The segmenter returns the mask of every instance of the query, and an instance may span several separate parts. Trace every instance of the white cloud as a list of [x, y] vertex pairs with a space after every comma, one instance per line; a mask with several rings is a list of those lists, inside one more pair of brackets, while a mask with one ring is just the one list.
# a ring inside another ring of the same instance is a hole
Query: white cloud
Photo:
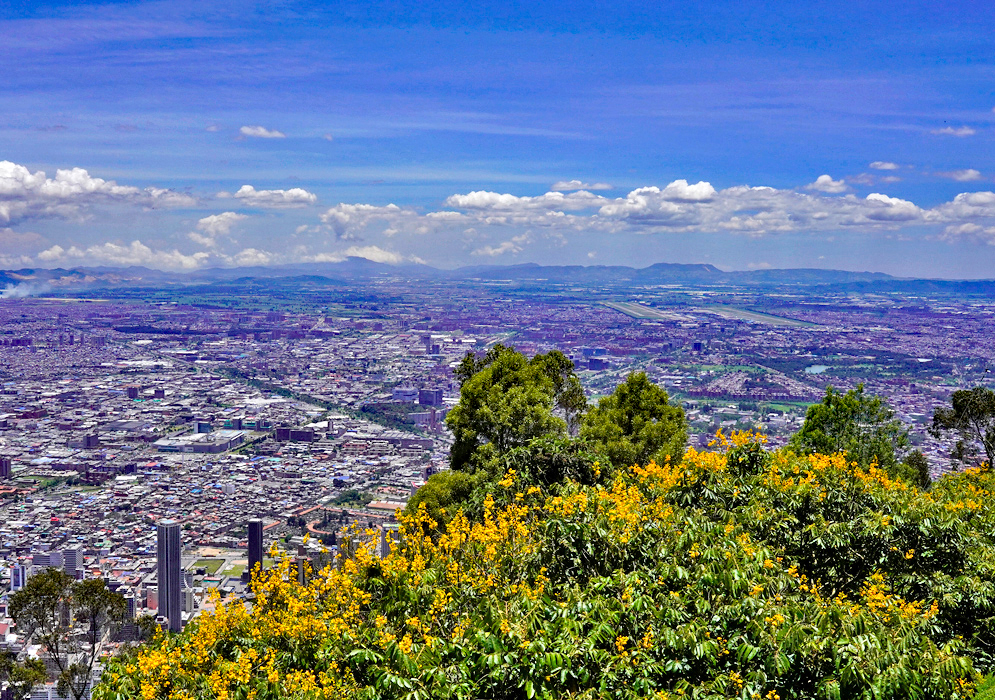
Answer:
[[967, 221], [976, 221], [980, 219], [995, 219], [995, 193], [988, 191], [961, 193], [950, 202], [942, 204], [932, 210], [938, 220], [948, 221], [952, 223]]
[[950, 126], [933, 130], [931, 133], [939, 135], [949, 135], [957, 137], [968, 137], [976, 134], [976, 130], [968, 126], [963, 126], [955, 128]]
[[558, 181], [551, 186], [550, 190], [554, 192], [583, 190], [592, 191], [613, 189], [610, 184], [601, 182], [591, 183], [587, 183], [574, 179], [566, 181]]
[[120, 185], [113, 181], [91, 176], [85, 168], [58, 169], [55, 178], [48, 178], [43, 171], [31, 172], [24, 166], [6, 160], [0, 162], [0, 222], [7, 223], [29, 218], [83, 218], [90, 206], [102, 203], [120, 203], [148, 207], [176, 207], [193, 206], [198, 202], [194, 197], [166, 189], [150, 187], [144, 189], [132, 186]]
[[982, 180], [983, 178], [982, 174], [977, 169], [960, 169], [958, 170], [942, 172], [937, 172], [936, 175], [954, 180], [960, 182], [968, 182]]
[[868, 206], [861, 214], [871, 221], [896, 222], [914, 221], [923, 217], [923, 211], [911, 202], [877, 193], [868, 194], [865, 200]]
[[519, 254], [524, 248], [524, 246], [532, 241], [531, 233], [527, 232], [513, 237], [509, 240], [503, 242], [496, 247], [488, 245], [476, 249], [471, 252], [471, 255], [480, 256], [494, 257], [506, 254]]
[[273, 253], [252, 248], [247, 248], [240, 251], [233, 256], [226, 257], [228, 262], [236, 266], [265, 266], [274, 262], [275, 257]]
[[716, 191], [709, 182], [700, 181], [693, 185], [689, 185], [687, 181], [683, 179], [679, 179], [672, 182], [660, 193], [662, 198], [669, 201], [690, 202], [703, 202], [712, 200], [716, 196]]
[[974, 223], [964, 223], [960, 224], [947, 226], [944, 230], [941, 238], [950, 241], [955, 241], [959, 239], [966, 238], [993, 246], [995, 246], [995, 226], [990, 226], [984, 227]]
[[190, 232], [187, 237], [196, 243], [205, 247], [212, 248], [216, 246], [217, 238], [230, 235], [232, 227], [237, 223], [251, 217], [234, 212], [224, 212], [220, 214], [207, 216], [199, 220], [197, 226], [198, 232]]
[[870, 168], [878, 170], [886, 170], [890, 171], [899, 169], [901, 167], [897, 164], [892, 162], [884, 161], [874, 161], [869, 164]]
[[272, 138], [286, 138], [285, 134], [277, 130], [271, 130], [259, 125], [255, 126], [242, 126], [240, 129], [240, 133], [244, 136], [248, 137], [274, 139]]
[[[235, 253], [217, 252], [219, 239], [231, 235], [247, 215], [229, 211], [203, 217], [188, 237], [208, 249], [189, 254], [175, 250], [155, 250], [142, 241], [112, 242], [83, 246], [52, 245], [31, 259], [46, 266], [72, 264], [144, 265], [171, 269], [190, 269], [210, 264], [237, 265], [267, 265], [300, 261], [340, 261], [353, 256], [391, 264], [417, 260], [383, 245], [347, 244], [348, 248], [330, 251], [329, 239], [356, 240], [366, 236], [394, 237], [445, 233], [477, 257], [494, 257], [520, 254], [534, 239], [549, 245], [570, 245], [581, 234], [734, 233], [752, 237], [799, 233], [835, 236], [839, 231], [902, 233], [918, 227], [950, 241], [992, 242], [995, 229], [995, 191], [966, 192], [932, 208], [922, 208], [911, 201], [877, 192], [861, 197], [851, 193], [839, 194], [739, 185], [718, 190], [708, 183], [677, 180], [665, 186], [640, 187], [621, 197], [606, 197], [586, 191], [552, 192], [534, 196], [482, 191], [451, 195], [441, 210], [425, 212], [395, 205], [339, 204], [324, 211], [316, 223], [298, 225], [293, 247], [247, 247]], [[49, 244], [39, 236], [0, 228], [0, 262], [22, 263], [22, 258]], [[101, 181], [83, 186], [71, 178], [62, 178], [59, 192], [87, 189], [91, 192], [126, 190], [101, 196], [148, 197], [146, 191]], [[44, 175], [17, 169], [16, 188], [9, 176], [0, 186], [9, 203], [12, 192], [35, 192], [48, 182]], [[251, 191], [253, 195], [270, 196], [274, 191]], [[831, 186], [846, 184], [829, 178]]]
[[296, 208], [311, 205], [317, 202], [317, 195], [301, 188], [266, 190], [256, 190], [252, 185], [243, 185], [234, 195], [226, 192], [220, 192], [217, 196], [221, 198], [233, 197], [247, 206], [257, 208]]
[[843, 179], [838, 180], [834, 180], [827, 174], [822, 174], [814, 182], [804, 187], [808, 190], [834, 194], [838, 194], [850, 190]]
[[57, 244], [37, 254], [37, 258], [45, 264], [104, 264], [118, 266], [147, 266], [164, 269], [196, 269], [211, 257], [207, 252], [199, 252], [192, 255], [185, 255], [176, 250], [170, 251], [154, 250], [136, 239], [127, 245], [109, 242], [84, 248], [72, 247], [65, 249]]
[[377, 232], [389, 237], [402, 233], [424, 235], [467, 220], [466, 215], [453, 211], [442, 211], [430, 212], [423, 215], [411, 208], [402, 208], [392, 204], [381, 206], [365, 204], [351, 204], [341, 203], [325, 211], [320, 217], [322, 224], [340, 240], [361, 240], [367, 231], [379, 225]]
[[372, 245], [367, 246], [351, 246], [341, 253], [345, 257], [358, 257], [367, 259], [375, 262], [391, 264], [398, 264], [405, 261], [405, 257], [398, 253], [384, 249], [378, 246]]
[[[692, 184], [680, 179], [662, 188], [654, 186], [637, 188], [623, 197], [607, 198], [587, 192], [559, 193], [529, 196], [483, 191], [451, 195], [444, 203], [448, 209], [426, 213], [391, 205], [339, 204], [321, 215], [322, 223], [342, 239], [377, 234], [392, 236], [399, 233], [418, 234], [447, 230], [475, 240], [486, 239], [488, 232], [517, 227], [543, 231], [543, 238], [565, 242], [571, 232], [598, 231], [605, 233], [714, 232], [735, 232], [754, 237], [793, 232], [832, 232], [846, 229], [864, 231], [891, 231], [910, 226], [945, 225], [964, 220], [995, 218], [995, 194], [981, 192], [960, 194], [952, 201], [926, 210], [910, 201], [876, 192], [861, 198], [851, 194], [828, 196], [817, 190], [808, 193], [767, 187], [736, 186], [717, 191], [707, 182]], [[513, 253], [522, 244], [512, 241], [475, 247], [477, 256], [492, 256]], [[843, 182], [829, 179], [822, 184], [834, 190]]]
[[330, 208], [319, 217], [322, 223], [331, 228], [337, 238], [344, 240], [355, 240], [361, 237], [359, 232], [374, 222], [378, 221], [385, 222], [388, 230], [395, 230], [396, 224], [405, 219], [417, 219], [417, 212], [403, 209], [391, 203], [383, 207], [365, 204], [348, 204], [342, 203]]
[[473, 250], [471, 254], [475, 256], [481, 256], [494, 257], [507, 254], [517, 254], [523, 250], [520, 246], [509, 240], [504, 242], [497, 246], [485, 246]]
[[458, 194], [450, 196], [445, 202], [446, 206], [467, 210], [487, 210], [493, 212], [504, 212], [510, 215], [527, 210], [580, 210], [600, 206], [607, 201], [604, 197], [585, 191], [578, 191], [565, 194], [560, 192], [550, 192], [537, 196], [518, 196], [487, 191], [473, 191], [464, 195]]

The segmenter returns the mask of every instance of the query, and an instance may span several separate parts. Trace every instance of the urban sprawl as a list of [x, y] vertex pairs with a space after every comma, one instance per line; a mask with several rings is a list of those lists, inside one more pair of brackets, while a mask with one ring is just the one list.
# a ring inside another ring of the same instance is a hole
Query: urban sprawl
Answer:
[[[7, 298], [0, 305], [0, 644], [18, 653], [35, 653], [6, 616], [8, 597], [39, 571], [56, 566], [77, 579], [98, 577], [127, 598], [130, 619], [148, 614], [175, 631], [220, 597], [247, 596], [250, 566], [269, 566], [273, 557], [319, 558], [346, 550], [350, 530], [375, 531], [381, 554], [389, 550], [398, 511], [431, 473], [446, 468], [451, 438], [443, 421], [460, 394], [452, 369], [469, 352], [481, 352], [501, 342], [528, 354], [558, 349], [572, 359], [592, 403], [609, 392], [632, 371], [643, 371], [685, 409], [691, 447], [706, 448], [719, 430], [755, 429], [766, 434], [772, 447], [784, 445], [829, 384], [844, 390], [859, 384], [888, 401], [937, 475], [950, 468], [950, 445], [928, 435], [932, 414], [957, 389], [993, 384], [992, 305], [987, 299], [795, 290], [716, 290], [674, 287], [524, 290], [512, 283], [450, 283], [383, 279], [354, 290], [312, 282], [303, 293], [290, 282], [276, 283], [266, 299], [183, 290], [149, 300], [96, 290], [99, 297]], [[107, 652], [129, 642], [133, 624], [104, 639]], [[51, 685], [36, 688], [32, 697], [56, 697]]]

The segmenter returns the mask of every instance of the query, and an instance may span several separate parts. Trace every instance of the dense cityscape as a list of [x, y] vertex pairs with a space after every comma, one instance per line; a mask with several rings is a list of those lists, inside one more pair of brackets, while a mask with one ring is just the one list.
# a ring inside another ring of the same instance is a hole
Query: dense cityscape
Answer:
[[[890, 404], [937, 476], [951, 468], [949, 445], [928, 436], [932, 414], [958, 388], [993, 384], [989, 369], [995, 361], [986, 336], [994, 309], [985, 299], [815, 291], [657, 286], [579, 290], [551, 284], [542, 292], [509, 283], [415, 281], [394, 277], [346, 289], [312, 280], [303, 295], [292, 280], [275, 280], [264, 307], [247, 295], [221, 303], [206, 289], [179, 287], [171, 295], [200, 300], [143, 302], [120, 298], [132, 292], [104, 288], [99, 299], [68, 294], [44, 298], [9, 298], [0, 303], [0, 481], [4, 596], [19, 590], [34, 572], [57, 566], [79, 580], [98, 576], [127, 598], [130, 618], [162, 616], [164, 595], [157, 568], [157, 523], [174, 520], [181, 529], [182, 621], [188, 621], [211, 604], [211, 588], [226, 596], [247, 596], [249, 520], [259, 519], [263, 544], [297, 556], [335, 555], [347, 527], [378, 528], [387, 548], [395, 514], [430, 474], [445, 469], [451, 439], [443, 419], [459, 397], [453, 368], [465, 354], [505, 343], [528, 355], [558, 349], [573, 361], [592, 404], [634, 371], [643, 371], [685, 409], [692, 447], [705, 448], [719, 430], [757, 429], [778, 447], [800, 427], [807, 406], [820, 398], [828, 384], [846, 390], [860, 383]], [[0, 623], [11, 650], [23, 642], [8, 620]], [[108, 645], [126, 643], [135, 626], [126, 626]]]

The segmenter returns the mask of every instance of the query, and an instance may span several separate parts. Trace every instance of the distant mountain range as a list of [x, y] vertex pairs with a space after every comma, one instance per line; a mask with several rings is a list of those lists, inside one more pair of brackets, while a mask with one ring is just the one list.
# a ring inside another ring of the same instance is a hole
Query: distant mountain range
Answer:
[[546, 266], [532, 263], [506, 266], [475, 266], [445, 270], [414, 264], [396, 266], [373, 262], [363, 258], [349, 258], [339, 263], [306, 263], [264, 267], [212, 268], [188, 272], [167, 272], [141, 267], [112, 268], [106, 267], [0, 270], [0, 289], [8, 297], [115, 287], [150, 287], [219, 284], [252, 285], [253, 281], [293, 278], [313, 284], [340, 285], [387, 278], [482, 281], [508, 281], [522, 285], [563, 284], [580, 286], [629, 284], [640, 285], [767, 286], [840, 286], [857, 291], [905, 291], [911, 293], [927, 293], [931, 291], [957, 291], [986, 294], [995, 293], [995, 280], [919, 280], [897, 278], [883, 273], [814, 269], [771, 269], [725, 272], [709, 264], [657, 263], [644, 268], [596, 265]]

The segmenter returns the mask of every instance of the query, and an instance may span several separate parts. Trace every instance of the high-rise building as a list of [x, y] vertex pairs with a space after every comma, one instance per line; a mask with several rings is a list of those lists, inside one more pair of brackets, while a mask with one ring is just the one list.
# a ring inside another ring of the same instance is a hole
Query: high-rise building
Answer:
[[443, 403], [443, 393], [442, 389], [436, 388], [431, 389], [421, 389], [418, 393], [418, 402], [420, 405], [441, 406]]
[[181, 524], [172, 520], [163, 520], [157, 526], [157, 579], [159, 594], [158, 613], [168, 619], [168, 630], [172, 632], [182, 631], [182, 590], [181, 561]]
[[6, 456], [0, 456], [0, 479], [5, 479], [11, 477], [11, 458]]
[[405, 403], [414, 403], [418, 397], [418, 391], [416, 388], [407, 386], [401, 386], [399, 387], [395, 387], [392, 391], [392, 400], [395, 401]]
[[16, 592], [22, 589], [27, 582], [28, 574], [27, 567], [22, 564], [16, 564], [10, 568], [11, 592]]
[[63, 561], [63, 565], [65, 572], [71, 575], [75, 575], [76, 569], [83, 569], [83, 550], [80, 548], [69, 548], [62, 551]]
[[263, 521], [260, 519], [251, 519], [248, 524], [248, 571], [255, 574], [257, 565], [261, 570], [263, 559]]
[[34, 553], [32, 557], [32, 564], [37, 574], [45, 569], [51, 567], [60, 568], [64, 565], [63, 553], [58, 550]]
[[400, 526], [396, 523], [387, 523], [379, 525], [379, 540], [377, 550], [378, 557], [386, 558], [400, 542], [401, 538]]
[[124, 597], [127, 608], [126, 609], [126, 620], [134, 620], [137, 615], [137, 603], [135, 593], [127, 593]]

